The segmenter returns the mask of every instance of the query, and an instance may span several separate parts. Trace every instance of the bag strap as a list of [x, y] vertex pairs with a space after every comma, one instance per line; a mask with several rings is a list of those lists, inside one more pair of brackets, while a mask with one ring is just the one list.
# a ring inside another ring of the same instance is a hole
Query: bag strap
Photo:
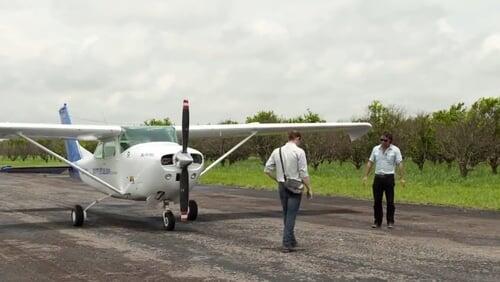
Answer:
[[286, 182], [287, 180], [287, 179], [284, 166], [282, 158], [282, 154], [281, 151], [282, 147], [280, 147], [279, 150], [280, 160], [282, 167], [284, 178]]

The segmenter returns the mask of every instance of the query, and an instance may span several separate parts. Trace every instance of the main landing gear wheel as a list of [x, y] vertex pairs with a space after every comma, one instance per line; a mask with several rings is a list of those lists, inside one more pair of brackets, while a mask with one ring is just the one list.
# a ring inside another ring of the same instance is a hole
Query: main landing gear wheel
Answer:
[[174, 230], [175, 226], [175, 218], [173, 214], [170, 210], [163, 212], [163, 219], [164, 227], [167, 231], [171, 231]]
[[193, 221], [196, 220], [198, 213], [198, 206], [195, 200], [189, 200], [188, 205], [188, 219], [189, 221]]
[[85, 213], [83, 209], [80, 205], [76, 205], [74, 209], [72, 209], [71, 213], [71, 217], [73, 226], [82, 226], [84, 222], [85, 218]]

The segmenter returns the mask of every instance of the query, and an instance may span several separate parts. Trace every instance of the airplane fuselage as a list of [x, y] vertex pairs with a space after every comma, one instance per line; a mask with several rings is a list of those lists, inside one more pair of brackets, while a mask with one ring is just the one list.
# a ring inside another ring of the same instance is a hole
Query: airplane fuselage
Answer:
[[[182, 148], [179, 144], [171, 142], [149, 142], [132, 146], [122, 151], [118, 146], [114, 150], [116, 154], [111, 150], [104, 148], [102, 155], [98, 155], [97, 149], [95, 154], [77, 161], [76, 164], [100, 179], [117, 188], [125, 194], [123, 195], [111, 191], [103, 185], [97, 182], [84, 174], [80, 174], [81, 180], [87, 184], [106, 194], [112, 194], [113, 197], [134, 200], [145, 200], [149, 197], [164, 192], [162, 199], [166, 199], [174, 202], [178, 202], [180, 184], [179, 177], [181, 170], [176, 160], [176, 156]], [[198, 178], [204, 167], [204, 160], [202, 154], [198, 151], [189, 147], [187, 152], [193, 156], [193, 163], [188, 167], [189, 175], [189, 190], [197, 183]]]

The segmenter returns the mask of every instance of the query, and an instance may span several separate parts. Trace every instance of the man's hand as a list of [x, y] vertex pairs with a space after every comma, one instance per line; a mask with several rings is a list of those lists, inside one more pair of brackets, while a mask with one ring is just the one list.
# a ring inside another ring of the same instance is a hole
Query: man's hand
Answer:
[[305, 187], [304, 186], [305, 190], [307, 199], [311, 200], [313, 197], [313, 195], [312, 188], [311, 188], [309, 183], [304, 183]]
[[313, 198], [313, 194], [311, 189], [309, 187], [306, 191], [306, 193], [307, 199], [311, 200]]
[[307, 199], [311, 200], [313, 196], [310, 180], [308, 176], [302, 179], [306, 193]]
[[368, 176], [370, 173], [371, 167], [373, 166], [373, 162], [372, 161], [368, 161], [366, 165], [365, 174], [364, 172], [364, 177], [362, 178], [363, 186], [366, 186]]

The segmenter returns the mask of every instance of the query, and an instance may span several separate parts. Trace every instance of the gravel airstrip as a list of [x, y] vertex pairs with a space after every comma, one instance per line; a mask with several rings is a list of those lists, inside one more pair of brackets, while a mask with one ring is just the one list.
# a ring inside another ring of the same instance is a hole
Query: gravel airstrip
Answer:
[[[179, 281], [221, 280], [268, 281], [385, 280], [500, 281], [500, 212], [428, 206], [397, 204], [395, 230], [388, 230], [385, 225], [381, 229], [371, 230], [372, 212], [371, 202], [337, 197], [317, 197], [311, 201], [304, 200], [296, 227], [296, 236], [299, 242], [298, 251], [291, 253], [281, 253], [280, 248], [282, 225], [279, 202], [276, 192], [209, 186], [196, 187], [190, 197], [198, 201], [199, 213], [197, 222], [178, 223], [174, 232], [162, 230], [161, 209], [150, 208], [141, 202], [107, 199], [89, 210], [87, 223], [81, 228], [72, 227], [70, 219], [70, 208], [76, 204], [86, 205], [103, 195], [91, 188], [62, 176], [34, 174], [0, 174], [0, 281], [63, 281], [114, 280], [125, 281]], [[172, 208], [178, 214], [178, 205]]]

